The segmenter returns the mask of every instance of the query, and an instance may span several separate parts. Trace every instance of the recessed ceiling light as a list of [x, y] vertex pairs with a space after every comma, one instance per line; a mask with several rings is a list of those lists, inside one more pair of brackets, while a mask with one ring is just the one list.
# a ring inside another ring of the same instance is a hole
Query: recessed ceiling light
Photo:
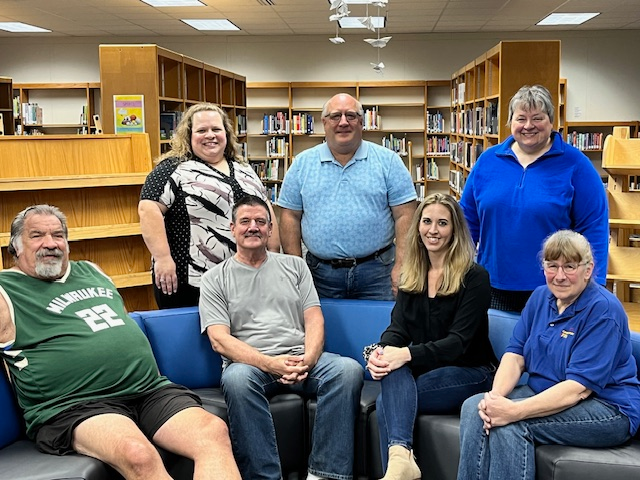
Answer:
[[600, 14], [599, 12], [597, 13], [553, 13], [536, 24], [539, 25], [578, 25], [584, 23], [594, 17]]
[[49, 30], [27, 24], [20, 22], [0, 22], [0, 30], [4, 30], [10, 32], [52, 32]]
[[338, 22], [341, 28], [350, 28], [354, 29], [361, 28], [368, 28], [359, 20], [362, 18], [371, 18], [372, 24], [374, 28], [384, 28], [385, 24], [385, 17], [374, 16], [372, 17], [345, 17], [341, 18]]
[[236, 25], [225, 19], [182, 19], [182, 21], [188, 24], [197, 30], [218, 31], [240, 30]]
[[140, 0], [154, 7], [179, 7], [202, 6], [207, 6], [201, 2], [197, 0]]

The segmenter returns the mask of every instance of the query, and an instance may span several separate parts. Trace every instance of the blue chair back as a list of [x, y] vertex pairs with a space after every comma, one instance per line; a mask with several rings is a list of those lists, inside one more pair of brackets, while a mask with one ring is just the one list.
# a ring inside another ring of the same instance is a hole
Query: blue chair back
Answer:
[[362, 354], [363, 348], [367, 345], [379, 342], [381, 333], [390, 325], [391, 312], [396, 302], [391, 301], [383, 301], [321, 298], [321, 307], [325, 321], [325, 351], [335, 353], [355, 359], [364, 366], [365, 364]]
[[220, 385], [222, 359], [212, 348], [207, 336], [200, 333], [200, 321], [197, 307], [180, 308], [140, 312], [133, 312], [132, 317], [142, 321], [143, 328], [149, 340], [161, 373], [166, 376], [173, 382], [187, 387], [191, 389], [216, 387]]

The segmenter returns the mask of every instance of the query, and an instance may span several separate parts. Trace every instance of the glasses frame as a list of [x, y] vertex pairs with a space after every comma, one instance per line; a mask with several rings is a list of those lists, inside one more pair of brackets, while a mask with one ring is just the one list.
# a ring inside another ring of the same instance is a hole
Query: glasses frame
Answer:
[[[559, 265], [553, 262], [545, 260], [542, 263], [543, 272], [555, 275], [562, 269], [565, 275], [570, 276], [576, 275], [580, 266], [586, 265], [592, 262], [587, 261], [581, 262], [568, 262], [562, 265]], [[564, 268], [568, 265], [575, 265], [575, 271], [569, 272]]]
[[[362, 116], [359, 112], [353, 111], [348, 111], [346, 112], [332, 112], [325, 115], [324, 118], [328, 119], [331, 123], [337, 125], [338, 125], [344, 116], [348, 123], [353, 124], [357, 122]], [[352, 114], [356, 115], [355, 116], [352, 121], [348, 116]], [[340, 117], [336, 117], [339, 113]], [[331, 118], [335, 116], [335, 119]]]

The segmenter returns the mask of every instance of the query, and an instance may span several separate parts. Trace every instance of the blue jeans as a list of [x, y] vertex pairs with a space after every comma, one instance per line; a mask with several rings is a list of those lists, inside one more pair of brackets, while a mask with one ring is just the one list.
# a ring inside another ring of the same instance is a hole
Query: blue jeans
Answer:
[[273, 421], [269, 408], [269, 399], [277, 394], [291, 392], [318, 399], [308, 471], [318, 476], [342, 480], [352, 480], [354, 453], [354, 428], [358, 413], [364, 372], [360, 364], [353, 359], [324, 352], [304, 382], [293, 385], [284, 385], [277, 382], [277, 377], [250, 365], [239, 363], [230, 363], [222, 373], [221, 384], [228, 408], [230, 432], [235, 457], [244, 480], [281, 480], [282, 476]]
[[[468, 399], [463, 405], [461, 415], [461, 447], [458, 480], [535, 480], [535, 444], [553, 444], [583, 447], [609, 447], [621, 444], [630, 438], [628, 418], [616, 408], [595, 398], [589, 398], [561, 412], [552, 415], [524, 420], [491, 429], [489, 435], [484, 434], [482, 421], [479, 416], [477, 407], [484, 394], [480, 394]], [[531, 397], [535, 394], [527, 385], [515, 388], [508, 398], [519, 399]]]
[[344, 298], [378, 300], [394, 300], [391, 285], [391, 272], [394, 265], [395, 255], [395, 245], [371, 260], [352, 267], [340, 268], [335, 268], [331, 265], [322, 262], [308, 251], [306, 260], [311, 272], [318, 295], [327, 298]]
[[458, 412], [462, 404], [468, 397], [491, 387], [495, 369], [491, 367], [463, 367], [451, 366], [438, 368], [414, 378], [410, 368], [406, 365], [391, 372], [381, 380], [381, 392], [376, 403], [376, 410], [380, 434], [380, 444], [383, 469], [386, 471], [388, 459], [388, 448], [397, 444], [412, 450], [414, 425], [417, 414], [444, 414]]

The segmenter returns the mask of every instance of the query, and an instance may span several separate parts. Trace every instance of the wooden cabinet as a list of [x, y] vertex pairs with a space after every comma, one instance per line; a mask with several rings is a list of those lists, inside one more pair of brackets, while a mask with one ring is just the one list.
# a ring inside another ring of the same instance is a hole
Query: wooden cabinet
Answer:
[[[292, 159], [301, 152], [324, 141], [324, 131], [321, 119], [321, 113], [325, 102], [338, 93], [347, 93], [357, 98], [363, 105], [365, 112], [365, 124], [364, 139], [386, 146], [398, 152], [411, 172], [419, 196], [423, 197], [427, 191], [446, 189], [449, 150], [449, 101], [450, 81], [330, 82], [250, 82], [247, 86], [247, 136], [249, 161], [261, 160], [270, 137], [275, 137], [289, 143], [287, 151]], [[431, 129], [427, 123], [439, 114], [444, 119]], [[271, 118], [275, 118], [280, 130], [265, 128]], [[284, 117], [285, 122], [277, 120]]]
[[592, 122], [566, 122], [566, 141], [582, 151], [590, 159], [605, 183], [609, 174], [603, 169], [603, 151], [605, 140], [617, 127], [628, 128], [632, 137], [637, 136], [639, 121], [628, 121], [602, 122], [594, 121]]
[[640, 329], [640, 298], [638, 294], [640, 287], [640, 189], [637, 184], [640, 177], [640, 138], [630, 138], [630, 129], [626, 127], [614, 127], [613, 134], [607, 137], [604, 143], [602, 166], [609, 175], [607, 186], [607, 192], [609, 207], [611, 238], [610, 237], [607, 279], [609, 285], [623, 303], [633, 329]]
[[[452, 88], [451, 101], [452, 109], [450, 181], [450, 192], [459, 197], [467, 177], [477, 158], [484, 150], [506, 139], [510, 134], [510, 128], [507, 124], [509, 100], [524, 85], [541, 84], [549, 90], [554, 101], [555, 112], [560, 112], [560, 41], [503, 41], [460, 69], [452, 75]], [[554, 129], [558, 129], [558, 115], [555, 116]]]
[[199, 60], [150, 44], [139, 45], [100, 45], [100, 74], [102, 89], [103, 130], [107, 133], [115, 133], [114, 120], [113, 95], [144, 95], [145, 130], [149, 135], [152, 157], [156, 158], [163, 152], [167, 150], [170, 142], [171, 128], [163, 127], [164, 134], [161, 136], [161, 115], [177, 124], [182, 113], [193, 104], [206, 101], [221, 106], [228, 114], [237, 127], [240, 141], [245, 141], [241, 126], [246, 123], [246, 79], [242, 76], [207, 64]]
[[59, 135], [64, 134], [84, 134], [95, 133], [95, 124], [93, 114], [100, 114], [100, 84], [96, 82], [81, 82], [77, 83], [17, 83], [13, 85], [13, 95], [17, 100], [19, 111], [16, 117], [15, 130], [16, 134], [28, 135], [51, 134]]
[[68, 221], [71, 258], [89, 260], [96, 263], [113, 279], [130, 311], [156, 308], [151, 283], [151, 257], [142, 239], [137, 208], [141, 187], [151, 167], [151, 156], [147, 134], [126, 135], [34, 136], [0, 136], [0, 250], [0, 269], [11, 267], [13, 259], [7, 250], [11, 222], [17, 213], [29, 205], [47, 203], [57, 206], [66, 214]]
[[14, 133], [13, 100], [13, 96], [12, 79], [7, 77], [0, 77], [0, 135], [11, 135]]

